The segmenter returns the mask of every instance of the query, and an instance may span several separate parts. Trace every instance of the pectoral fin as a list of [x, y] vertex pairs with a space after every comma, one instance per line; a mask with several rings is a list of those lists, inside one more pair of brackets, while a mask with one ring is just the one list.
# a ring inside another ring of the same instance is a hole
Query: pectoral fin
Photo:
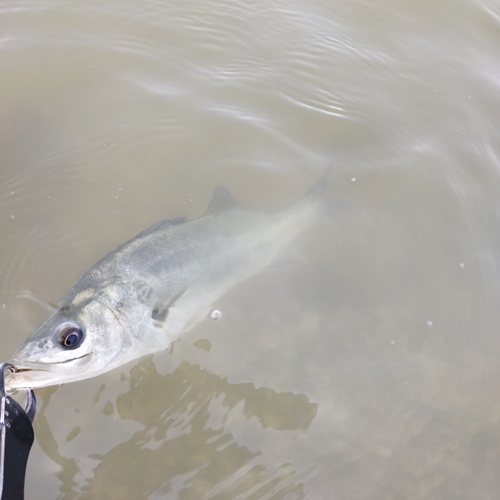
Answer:
[[153, 327], [164, 330], [169, 336], [174, 336], [184, 331], [192, 316], [186, 307], [181, 305], [186, 296], [193, 285], [192, 284], [180, 292], [171, 302], [167, 303], [158, 297], [151, 311], [151, 323]]
[[154, 306], [151, 313], [151, 321], [153, 325], [157, 328], [162, 328], [169, 314], [170, 310], [169, 305], [159, 300]]

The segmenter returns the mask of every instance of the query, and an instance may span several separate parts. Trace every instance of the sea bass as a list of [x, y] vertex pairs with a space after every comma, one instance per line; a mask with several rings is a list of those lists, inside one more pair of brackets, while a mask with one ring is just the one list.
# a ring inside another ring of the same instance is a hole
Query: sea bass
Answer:
[[39, 325], [14, 355], [11, 362], [17, 370], [8, 376], [6, 382], [9, 389], [37, 388], [81, 380], [99, 375], [141, 356], [165, 349], [180, 334], [188, 330], [209, 311], [211, 304], [236, 284], [257, 273], [270, 264], [288, 243], [317, 219], [321, 208], [321, 201], [315, 190], [295, 204], [284, 209], [268, 212], [245, 209], [238, 205], [228, 190], [220, 186], [215, 191], [206, 213], [198, 219], [163, 221], [155, 224], [107, 255], [86, 272], [62, 300], [54, 314]]

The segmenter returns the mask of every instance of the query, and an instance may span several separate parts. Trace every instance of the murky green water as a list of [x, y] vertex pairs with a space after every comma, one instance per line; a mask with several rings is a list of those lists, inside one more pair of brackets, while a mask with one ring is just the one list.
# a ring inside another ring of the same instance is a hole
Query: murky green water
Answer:
[[304, 233], [295, 243], [306, 263], [266, 271], [233, 289], [216, 304], [223, 318], [201, 322], [168, 350], [91, 380], [37, 391], [41, 408], [35, 420], [36, 439], [27, 471], [26, 497], [69, 499], [454, 499], [496, 499], [500, 488], [499, 302], [500, 222], [500, 184], [499, 177], [500, 3], [493, 1], [383, 2], [321, 1], [96, 1], [5, 0], [0, 3], [0, 359], [5, 361], [47, 312], [25, 297], [31, 291], [43, 301], [56, 303], [82, 273], [107, 252], [159, 219], [202, 214], [215, 186], [223, 183], [247, 206], [277, 208], [300, 197], [331, 167], [333, 176], [327, 195], [345, 208]]

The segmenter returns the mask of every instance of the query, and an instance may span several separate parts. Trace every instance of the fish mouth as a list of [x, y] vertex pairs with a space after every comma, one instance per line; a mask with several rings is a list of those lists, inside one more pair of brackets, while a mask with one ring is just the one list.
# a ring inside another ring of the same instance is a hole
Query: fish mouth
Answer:
[[[78, 363], [79, 369], [78, 374], [64, 371], [72, 369], [71, 363], [80, 361], [91, 356], [91, 352], [69, 360], [57, 362], [40, 362], [34, 363], [27, 361], [19, 363], [13, 360], [14, 371], [10, 372], [6, 377], [6, 386], [8, 391], [23, 389], [31, 389], [44, 387], [61, 384], [82, 378], [82, 373], [81, 368]], [[58, 370], [59, 366], [63, 369]]]
[[[44, 365], [61, 365], [74, 362], [75, 361], [79, 360], [91, 355], [91, 353], [86, 353], [82, 355], [74, 358], [72, 358], [64, 361], [56, 362], [43, 362]], [[13, 366], [16, 368], [17, 368], [15, 365]]]
[[[34, 362], [26, 361], [18, 364], [15, 359], [11, 361], [14, 368], [14, 373], [24, 372], [36, 370], [37, 371], [52, 371], [50, 367], [68, 364], [82, 359], [87, 357], [91, 355], [91, 353], [86, 353], [82, 355], [77, 357], [62, 361], [46, 362], [45, 361], [39, 362]], [[45, 370], [44, 370], [43, 366], [49, 367]]]

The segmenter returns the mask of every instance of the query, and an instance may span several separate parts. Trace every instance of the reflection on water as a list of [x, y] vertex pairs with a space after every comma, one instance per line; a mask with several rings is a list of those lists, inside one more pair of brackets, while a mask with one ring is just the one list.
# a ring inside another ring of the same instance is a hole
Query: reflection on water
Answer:
[[[231, 384], [219, 376], [186, 361], [182, 362], [173, 373], [163, 376], [159, 375], [150, 355], [132, 369], [128, 380], [129, 390], [118, 396], [114, 404], [108, 401], [103, 408], [104, 414], [113, 414], [113, 405], [121, 419], [133, 419], [142, 424], [142, 429], [134, 433], [130, 439], [116, 446], [103, 455], [94, 455], [90, 457], [96, 464], [81, 488], [79, 498], [150, 498], [151, 494], [160, 495], [173, 494], [176, 499], [201, 498], [231, 499], [243, 495], [242, 498], [261, 498], [272, 493], [272, 498], [302, 498], [303, 486], [295, 477], [294, 465], [287, 462], [267, 466], [258, 460], [261, 451], [239, 444], [233, 432], [245, 434], [245, 422], [251, 420], [257, 421], [261, 429], [306, 432], [316, 414], [317, 404], [311, 403], [305, 395], [288, 392], [279, 393], [269, 388], [257, 388], [252, 384]], [[60, 456], [45, 415], [38, 415], [36, 433], [43, 436], [44, 452], [60, 466], [63, 498], [70, 498], [77, 484], [74, 479], [79, 470], [76, 461]], [[68, 441], [77, 436], [81, 428], [75, 427], [67, 438]], [[110, 419], [108, 425], [115, 425]]]

